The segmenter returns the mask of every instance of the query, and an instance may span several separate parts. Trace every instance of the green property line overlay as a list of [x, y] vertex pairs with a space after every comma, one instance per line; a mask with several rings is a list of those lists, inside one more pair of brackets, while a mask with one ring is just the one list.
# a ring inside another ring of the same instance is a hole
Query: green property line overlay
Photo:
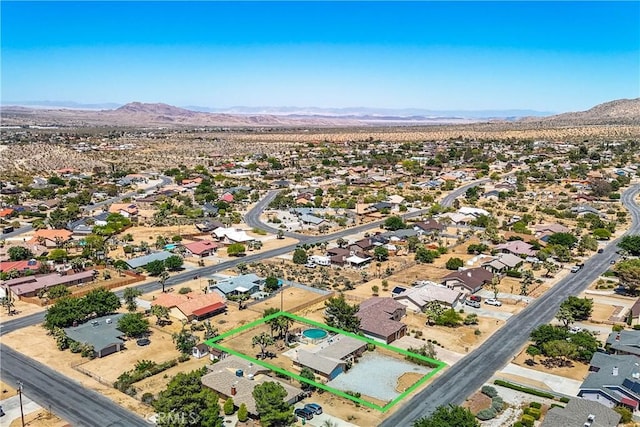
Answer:
[[[370, 408], [384, 413], [422, 385], [446, 366], [444, 362], [424, 356], [361, 336], [308, 319], [300, 317], [285, 311], [281, 311], [254, 321], [208, 340], [204, 342], [209, 346], [236, 356], [283, 375], [311, 385]], [[381, 347], [391, 351], [427, 362], [435, 366], [431, 371], [383, 407], [363, 399], [350, 395], [345, 392], [315, 381], [305, 378], [276, 366], [226, 347], [217, 342], [264, 324], [281, 316], [284, 316], [297, 322], [323, 329], [342, 335], [357, 339], [366, 343]]]

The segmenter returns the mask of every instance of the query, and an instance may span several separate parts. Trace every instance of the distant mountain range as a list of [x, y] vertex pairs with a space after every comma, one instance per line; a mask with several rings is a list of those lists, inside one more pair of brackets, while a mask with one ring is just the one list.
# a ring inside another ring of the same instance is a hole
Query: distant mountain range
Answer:
[[113, 104], [84, 104], [69, 102], [40, 101], [0, 107], [4, 125], [107, 126], [156, 126], [165, 127], [188, 126], [358, 126], [464, 124], [483, 122], [496, 122], [539, 123], [547, 125], [614, 124], [640, 124], [640, 98], [611, 101], [597, 106], [587, 111], [553, 115], [549, 113], [527, 110], [441, 111], [414, 109], [380, 109], [359, 107], [349, 108], [246, 107], [222, 108], [209, 108], [193, 106], [183, 108], [161, 103], [148, 103], [134, 102], [123, 105]]
[[[312, 107], [297, 107], [293, 106], [273, 107], [268, 106], [260, 107], [241, 106], [225, 107], [210, 107], [189, 105], [180, 107], [185, 111], [241, 115], [270, 115], [303, 116], [348, 117], [383, 117], [406, 118], [436, 118], [440, 117], [473, 119], [486, 118], [512, 118], [532, 116], [539, 117], [549, 116], [554, 113], [532, 110], [519, 109], [497, 110], [434, 110], [414, 108], [403, 108], [399, 109], [385, 108], [355, 107], [334, 108]], [[121, 107], [142, 104], [137, 102], [127, 104], [107, 103], [98, 103], [86, 104], [70, 101], [3, 101], [2, 106], [21, 106], [42, 109], [57, 109], [61, 108], [83, 110], [104, 110], [117, 109]], [[145, 104], [149, 105], [162, 105], [160, 104]]]

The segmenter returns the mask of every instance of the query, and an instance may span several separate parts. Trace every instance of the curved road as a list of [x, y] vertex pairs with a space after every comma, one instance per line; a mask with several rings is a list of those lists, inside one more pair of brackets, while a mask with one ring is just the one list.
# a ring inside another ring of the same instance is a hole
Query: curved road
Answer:
[[[531, 331], [538, 326], [550, 322], [554, 317], [561, 302], [571, 295], [577, 295], [585, 289], [605, 271], [610, 267], [610, 261], [616, 258], [616, 239], [607, 246], [602, 254], [597, 254], [585, 262], [585, 266], [577, 273], [569, 275], [515, 316], [511, 317], [502, 328], [497, 331], [479, 347], [440, 375], [426, 388], [405, 403], [394, 413], [380, 424], [381, 427], [400, 427], [412, 425], [414, 420], [432, 413], [438, 406], [450, 404], [461, 404], [469, 396], [489, 380], [499, 370], [507, 364], [521, 347], [528, 341]], [[635, 202], [635, 198], [640, 192], [640, 183], [623, 192], [622, 203], [629, 209], [632, 219], [632, 226], [625, 234], [640, 234], [640, 208]]]
[[[26, 394], [44, 407], [49, 407], [75, 426], [94, 426], [97, 419], [101, 420], [100, 425], [129, 426], [148, 425], [145, 421], [136, 415], [122, 408], [114, 402], [87, 389], [48, 367], [5, 346], [0, 344], [0, 376], [11, 385], [20, 379], [24, 384]], [[167, 280], [165, 286], [175, 286], [192, 279], [194, 275], [204, 276], [233, 267], [240, 263], [247, 263], [288, 253], [295, 249], [298, 244], [292, 244], [284, 247], [249, 255], [215, 265], [177, 274]], [[324, 236], [296, 236], [305, 243], [313, 243], [335, 239], [368, 230], [379, 225], [384, 221], [377, 221]], [[44, 317], [44, 311], [0, 324], [0, 336], [21, 328], [41, 323]], [[261, 212], [276, 195], [278, 191], [270, 191], [246, 216], [248, 221], [259, 221], [249, 225], [267, 229], [258, 219]], [[442, 204], [446, 206], [470, 187], [481, 183], [476, 181], [459, 188], [444, 198]], [[135, 287], [145, 293], [161, 288], [160, 282], [150, 282]], [[417, 216], [427, 212], [427, 209], [405, 214], [404, 217]], [[115, 293], [122, 297], [122, 291]]]

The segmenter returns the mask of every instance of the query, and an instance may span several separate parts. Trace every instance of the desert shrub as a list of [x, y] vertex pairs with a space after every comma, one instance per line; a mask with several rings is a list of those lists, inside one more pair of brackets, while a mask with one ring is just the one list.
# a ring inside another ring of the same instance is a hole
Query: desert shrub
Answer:
[[640, 324], [635, 324], [637, 325], [633, 325], [633, 329], [636, 330], [640, 330]]
[[522, 278], [522, 274], [520, 271], [514, 270], [507, 270], [506, 272], [506, 276], [509, 277], [518, 278]]
[[568, 403], [570, 399], [567, 397], [562, 397], [558, 400], [563, 403]]
[[532, 408], [541, 409], [542, 404], [538, 402], [532, 402], [528, 405]]
[[529, 415], [525, 415], [527, 414], [523, 415], [520, 421], [525, 427], [533, 427], [535, 422], [535, 419]]
[[178, 362], [185, 362], [189, 360], [190, 360], [190, 355], [182, 354], [177, 358]]
[[618, 406], [613, 409], [622, 417], [620, 422], [625, 424], [628, 423], [632, 420], [633, 413], [627, 408], [622, 406]]
[[524, 427], [522, 423], [523, 422], [517, 421], [513, 424], [513, 427]]
[[498, 392], [497, 391], [494, 387], [487, 385], [486, 385], [481, 388], [481, 392], [486, 395], [492, 398], [498, 396]]
[[504, 402], [502, 398], [498, 396], [497, 396], [493, 398], [492, 399], [492, 409], [494, 409], [497, 413], [501, 412], [504, 408], [505, 406]]
[[496, 414], [495, 410], [492, 408], [488, 408], [482, 410], [477, 413], [476, 417], [481, 420], [484, 421], [489, 420], [495, 418]]
[[614, 332], [618, 332], [623, 330], [624, 328], [623, 326], [615, 324], [615, 325], [612, 326], [612, 331]]
[[143, 394], [141, 398], [141, 401], [146, 404], [151, 405], [152, 403], [155, 399], [153, 393], [147, 392]]
[[539, 420], [541, 415], [541, 413], [540, 409], [532, 408], [530, 407], [525, 409], [525, 414], [529, 415], [535, 419], [535, 420]]
[[76, 341], [71, 341], [69, 344], [69, 348], [72, 353], [80, 353], [82, 350], [82, 344]]

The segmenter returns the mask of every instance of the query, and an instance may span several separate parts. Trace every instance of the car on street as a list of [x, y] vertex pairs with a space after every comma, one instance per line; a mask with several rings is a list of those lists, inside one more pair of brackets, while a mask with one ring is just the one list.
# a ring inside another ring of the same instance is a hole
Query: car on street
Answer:
[[502, 302], [499, 301], [499, 300], [492, 298], [490, 298], [485, 300], [485, 304], [491, 305], [494, 306], [502, 306]]
[[612, 263], [612, 265], [616, 263], [616, 261], [615, 260], [611, 260], [610, 263], [611, 265]]
[[570, 273], [577, 273], [581, 268], [582, 267], [575, 265], [577, 266], [573, 266], [570, 271], [572, 272]]
[[322, 407], [319, 404], [315, 403], [309, 403], [304, 406], [305, 409], [308, 409], [314, 412], [314, 414], [318, 415], [323, 413]]
[[605, 249], [602, 248], [598, 249], [597, 253], [601, 254], [602, 252], [603, 254], [604, 250]]
[[298, 417], [307, 420], [309, 420], [313, 419], [314, 413], [314, 412], [309, 409], [305, 408], [298, 408], [294, 410], [294, 414]]

